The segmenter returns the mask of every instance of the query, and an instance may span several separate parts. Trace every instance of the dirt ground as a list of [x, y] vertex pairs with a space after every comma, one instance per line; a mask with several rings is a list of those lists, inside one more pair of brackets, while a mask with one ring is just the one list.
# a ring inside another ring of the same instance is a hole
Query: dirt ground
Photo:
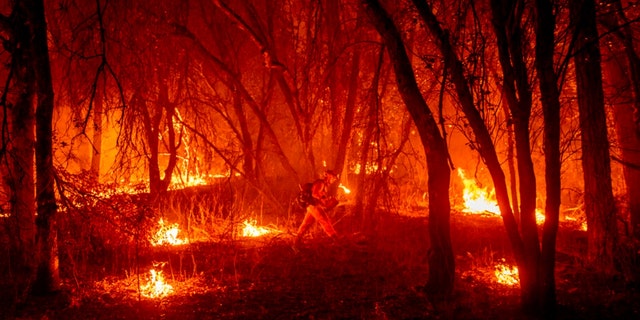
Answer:
[[[115, 275], [103, 274], [92, 279], [66, 278], [63, 292], [55, 296], [35, 298], [21, 305], [5, 307], [4, 316], [9, 319], [522, 319], [526, 317], [518, 312], [519, 288], [497, 283], [494, 272], [496, 263], [511, 261], [511, 253], [500, 218], [494, 217], [468, 216], [457, 213], [452, 216], [452, 237], [456, 259], [457, 274], [455, 294], [445, 298], [433, 298], [423, 292], [428, 268], [426, 257], [429, 245], [426, 218], [389, 215], [382, 220], [375, 236], [351, 232], [347, 226], [335, 225], [345, 238], [338, 244], [331, 243], [318, 229], [313, 231], [298, 252], [291, 248], [292, 234], [269, 235], [223, 243], [199, 243], [178, 247], [165, 247], [141, 254], [139, 265], [150, 265], [155, 261], [164, 261], [157, 269], [163, 271], [166, 282], [173, 287], [171, 293], [161, 298], [145, 298], [138, 289], [149, 279], [146, 268], [133, 273]], [[640, 296], [637, 283], [618, 278], [603, 280], [591, 274], [580, 258], [586, 246], [585, 234], [572, 227], [562, 227], [558, 239], [557, 288], [560, 319], [640, 319]]]

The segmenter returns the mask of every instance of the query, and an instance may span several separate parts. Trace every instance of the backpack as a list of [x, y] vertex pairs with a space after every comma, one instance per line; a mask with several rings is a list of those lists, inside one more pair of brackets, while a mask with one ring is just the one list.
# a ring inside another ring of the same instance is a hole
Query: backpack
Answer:
[[309, 182], [299, 185], [300, 190], [297, 196], [296, 195], [295, 204], [301, 209], [306, 209], [309, 204], [313, 203], [312, 190], [313, 183]]

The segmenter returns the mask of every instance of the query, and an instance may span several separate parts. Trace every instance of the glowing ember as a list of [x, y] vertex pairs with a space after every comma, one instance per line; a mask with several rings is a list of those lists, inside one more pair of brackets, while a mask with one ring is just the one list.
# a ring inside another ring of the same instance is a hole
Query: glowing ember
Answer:
[[477, 186], [475, 180], [466, 178], [464, 171], [459, 167], [457, 171], [464, 185], [463, 196], [465, 208], [461, 211], [468, 213], [492, 213], [500, 216], [500, 210], [495, 199], [493, 192], [488, 192], [486, 188], [481, 188]]
[[187, 243], [187, 241], [183, 239], [178, 238], [179, 230], [177, 222], [171, 225], [165, 225], [165, 224], [162, 218], [159, 221], [159, 229], [154, 236], [151, 237], [150, 241], [153, 246], [164, 245], [162, 244], [173, 245], [181, 245]]
[[270, 230], [264, 227], [258, 226], [256, 226], [256, 220], [246, 220], [242, 223], [244, 223], [244, 227], [242, 231], [242, 236], [245, 237], [259, 237], [263, 235], [267, 234], [271, 232]]
[[497, 282], [506, 285], [511, 286], [515, 285], [519, 283], [519, 279], [518, 270], [517, 266], [510, 266], [504, 263], [504, 258], [502, 263], [500, 263], [495, 266], [495, 274]]
[[151, 268], [150, 273], [151, 274], [150, 278], [145, 285], [140, 287], [141, 295], [150, 298], [161, 298], [167, 296], [173, 292], [173, 287], [165, 282], [161, 271], [157, 271]]
[[350, 194], [351, 192], [352, 191], [345, 186], [341, 184], [340, 183], [339, 188], [341, 188], [345, 194]]

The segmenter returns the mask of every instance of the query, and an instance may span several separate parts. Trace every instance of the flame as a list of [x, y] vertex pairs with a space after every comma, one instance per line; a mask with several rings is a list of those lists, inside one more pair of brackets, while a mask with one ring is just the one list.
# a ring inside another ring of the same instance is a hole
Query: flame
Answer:
[[511, 286], [515, 285], [519, 283], [519, 279], [518, 270], [517, 266], [510, 266], [504, 263], [504, 259], [502, 259], [503, 262], [496, 265], [495, 268], [495, 275], [498, 283], [506, 285]]
[[481, 188], [477, 186], [475, 180], [466, 178], [464, 171], [460, 168], [457, 169], [458, 175], [461, 178], [464, 185], [463, 196], [465, 208], [461, 211], [468, 213], [484, 213], [489, 212], [500, 216], [500, 210], [495, 199], [493, 192], [488, 192], [486, 188]]
[[267, 234], [271, 232], [270, 230], [264, 227], [258, 226], [256, 226], [256, 220], [246, 220], [242, 223], [244, 223], [244, 227], [242, 230], [242, 236], [245, 237], [259, 237], [263, 235]]
[[546, 218], [542, 211], [543, 210], [537, 209], [535, 211], [536, 219], [536, 223], [540, 225], [541, 224], [543, 224]]
[[351, 192], [351, 190], [347, 188], [347, 187], [342, 184], [341, 185], [340, 183], [339, 188], [341, 188], [345, 194], [350, 194]]
[[[578, 222], [579, 222], [579, 219], [575, 217], [571, 216], [565, 216], [565, 221]], [[580, 223], [580, 230], [583, 231], [587, 231], [587, 225], [586, 221], [584, 221]]]
[[160, 227], [156, 234], [150, 238], [150, 241], [153, 246], [164, 245], [162, 244], [175, 245], [181, 245], [187, 243], [187, 241], [183, 239], [178, 238], [179, 229], [177, 223], [170, 225], [165, 225], [165, 224], [162, 218], [159, 221]]
[[157, 271], [154, 269], [150, 269], [150, 278], [145, 285], [141, 286], [140, 290], [142, 295], [149, 298], [159, 298], [167, 296], [173, 292], [173, 287], [164, 281], [164, 277], [161, 270]]

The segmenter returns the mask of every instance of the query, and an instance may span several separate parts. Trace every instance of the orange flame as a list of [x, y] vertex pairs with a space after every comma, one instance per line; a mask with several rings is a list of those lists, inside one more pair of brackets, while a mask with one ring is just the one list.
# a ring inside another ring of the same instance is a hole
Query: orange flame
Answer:
[[145, 285], [140, 288], [142, 295], [149, 298], [161, 298], [167, 296], [173, 292], [173, 287], [164, 281], [164, 277], [161, 270], [157, 272], [155, 269], [151, 269], [150, 272], [151, 276]]
[[464, 185], [463, 196], [464, 202], [464, 206], [463, 212], [474, 214], [475, 213], [492, 213], [500, 216], [500, 210], [495, 199], [494, 191], [488, 192], [486, 188], [481, 188], [477, 186], [475, 180], [467, 178], [464, 172], [465, 171], [458, 167], [457, 172], [459, 177], [461, 178]]
[[153, 246], [164, 245], [162, 244], [175, 245], [173, 246], [180, 245], [187, 243], [187, 241], [183, 239], [178, 238], [179, 229], [177, 223], [170, 225], [165, 225], [165, 224], [162, 218], [159, 221], [160, 227], [156, 234], [150, 238], [150, 241]]
[[347, 188], [347, 187], [342, 184], [341, 185], [340, 183], [339, 188], [341, 188], [345, 194], [350, 194], [351, 192], [351, 190]]
[[244, 223], [244, 227], [242, 230], [242, 236], [245, 237], [259, 237], [263, 235], [267, 234], [271, 232], [271, 230], [261, 226], [256, 226], [257, 221], [255, 220], [246, 220], [242, 223]]
[[517, 266], [510, 266], [504, 263], [504, 258], [503, 261], [495, 266], [495, 275], [498, 283], [505, 284], [503, 285], [513, 286], [519, 283], [519, 275]]

